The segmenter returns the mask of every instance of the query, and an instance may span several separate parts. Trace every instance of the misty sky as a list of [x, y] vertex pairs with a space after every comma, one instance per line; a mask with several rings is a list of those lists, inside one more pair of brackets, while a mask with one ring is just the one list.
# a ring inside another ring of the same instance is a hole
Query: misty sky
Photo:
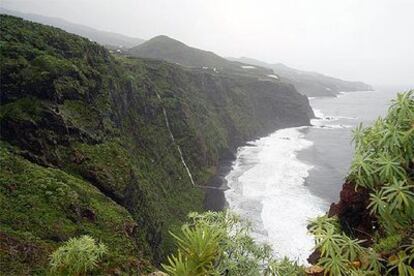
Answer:
[[414, 89], [414, 0], [178, 0], [2, 0], [0, 5], [4, 8], [62, 18], [74, 22], [100, 29], [147, 39], [160, 34], [168, 35], [194, 47], [213, 51], [222, 56], [246, 56], [272, 63], [281, 62], [296, 68], [315, 71], [350, 80], [361, 80], [371, 84], [410, 85]]

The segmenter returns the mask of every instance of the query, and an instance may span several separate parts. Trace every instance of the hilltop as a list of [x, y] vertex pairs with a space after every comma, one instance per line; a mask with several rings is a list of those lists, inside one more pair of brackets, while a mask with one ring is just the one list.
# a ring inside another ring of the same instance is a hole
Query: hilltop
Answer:
[[251, 66], [251, 65], [235, 61], [230, 61], [212, 52], [203, 50], [188, 46], [182, 42], [164, 35], [161, 36], [157, 36], [139, 45], [128, 50], [129, 55], [137, 57], [162, 60], [188, 67], [212, 71], [216, 73], [225, 74], [227, 73], [235, 75], [253, 76], [262, 80], [273, 81], [278, 80], [278, 77], [274, 75], [273, 70], [259, 66]]

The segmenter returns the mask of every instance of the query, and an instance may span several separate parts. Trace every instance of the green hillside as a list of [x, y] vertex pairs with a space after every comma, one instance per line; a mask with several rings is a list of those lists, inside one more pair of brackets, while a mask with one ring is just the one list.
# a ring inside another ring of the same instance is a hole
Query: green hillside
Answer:
[[0, 56], [1, 60], [1, 99], [0, 124], [1, 128], [0, 213], [0, 270], [7, 275], [20, 275], [45, 274], [48, 269], [48, 257], [55, 249], [71, 238], [88, 235], [108, 246], [108, 253], [96, 270], [101, 274], [143, 273], [158, 265], [175, 247], [168, 230], [178, 229], [190, 211], [202, 211], [203, 190], [193, 185], [179, 154], [180, 148], [196, 185], [204, 185], [216, 171], [220, 156], [232, 151], [243, 142], [281, 127], [305, 125], [313, 115], [306, 98], [298, 93], [292, 85], [275, 82], [261, 81], [253, 77], [194, 70], [165, 62], [112, 55], [101, 46], [86, 39], [60, 30], [1, 14]]

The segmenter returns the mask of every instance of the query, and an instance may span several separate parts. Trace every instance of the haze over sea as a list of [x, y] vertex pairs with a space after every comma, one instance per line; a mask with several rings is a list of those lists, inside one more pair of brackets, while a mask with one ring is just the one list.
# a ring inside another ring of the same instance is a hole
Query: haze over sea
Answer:
[[230, 189], [225, 192], [225, 197], [230, 208], [249, 220], [253, 222], [254, 236], [257, 240], [269, 243], [273, 248], [276, 255], [280, 257], [286, 256], [305, 264], [314, 244], [311, 236], [307, 234], [306, 226], [309, 219], [325, 213], [328, 209], [330, 204], [338, 200], [339, 193], [349, 168], [353, 152], [352, 140], [352, 129], [361, 122], [365, 125], [371, 124], [378, 116], [384, 115], [391, 100], [399, 90], [404, 92], [403, 88], [393, 87], [391, 88], [380, 88], [375, 91], [366, 91], [346, 93], [342, 93], [336, 97], [328, 97], [310, 98], [310, 102], [315, 114], [319, 118], [312, 120], [312, 127], [304, 127], [281, 129], [266, 137], [253, 141], [238, 149], [237, 158], [234, 162], [232, 169], [226, 177], [227, 183]]

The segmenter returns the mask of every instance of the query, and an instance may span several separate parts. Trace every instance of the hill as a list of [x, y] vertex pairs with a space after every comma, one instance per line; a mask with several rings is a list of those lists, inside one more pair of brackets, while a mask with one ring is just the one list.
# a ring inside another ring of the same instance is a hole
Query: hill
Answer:
[[169, 230], [179, 229], [189, 212], [202, 210], [204, 192], [202, 188], [217, 171], [219, 159], [246, 141], [284, 127], [307, 125], [313, 114], [306, 97], [298, 93], [292, 85], [280, 82], [263, 81], [251, 76], [235, 74], [218, 74], [209, 70], [189, 68], [161, 61], [115, 55], [96, 43], [53, 27], [43, 25], [1, 14], [0, 56], [1, 60], [0, 152], [2, 163], [0, 169], [0, 275], [43, 275], [48, 271], [49, 254], [70, 238], [88, 235], [107, 245], [108, 254], [96, 270], [102, 275], [141, 274], [151, 270], [175, 249]]
[[99, 30], [86, 26], [80, 24], [76, 24], [59, 18], [43, 16], [38, 14], [24, 13], [12, 10], [0, 8], [0, 14], [6, 14], [23, 18], [27, 20], [52, 26], [62, 29], [70, 33], [76, 34], [85, 37], [102, 45], [107, 46], [114, 47], [127, 48], [135, 46], [140, 44], [144, 42], [144, 40], [140, 38], [131, 37], [111, 32]]
[[225, 73], [252, 76], [265, 80], [272, 81], [278, 80], [277, 76], [274, 76], [272, 70], [259, 66], [253, 66], [243, 63], [235, 61], [230, 61], [217, 55], [215, 53], [191, 47], [179, 41], [167, 36], [162, 35], [153, 38], [139, 45], [128, 50], [128, 54], [135, 57], [148, 58], [162, 60], [188, 67], [196, 68], [213, 71], [217, 73]]
[[346, 81], [314, 72], [303, 71], [292, 68], [280, 63], [276, 64], [270, 64], [250, 58], [228, 58], [231, 60], [263, 67], [271, 69], [283, 80], [292, 83], [296, 87], [299, 92], [308, 96], [334, 96], [340, 92], [364, 91], [373, 90], [371, 86], [362, 82], [354, 81]]

